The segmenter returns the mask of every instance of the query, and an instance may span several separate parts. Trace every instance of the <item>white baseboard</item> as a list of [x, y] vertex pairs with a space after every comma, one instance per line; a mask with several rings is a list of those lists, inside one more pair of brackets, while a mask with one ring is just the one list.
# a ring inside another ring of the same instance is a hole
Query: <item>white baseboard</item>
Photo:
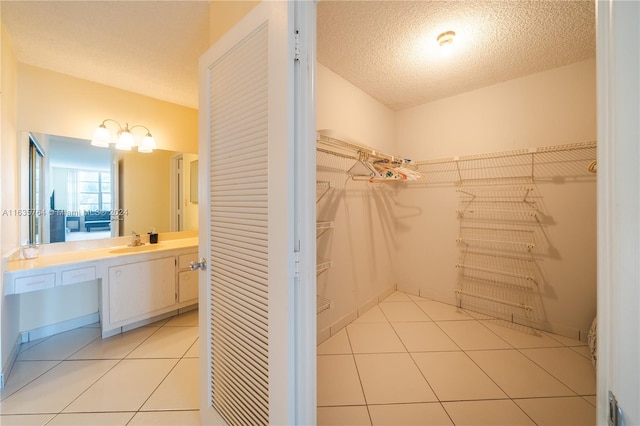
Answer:
[[21, 349], [22, 344], [39, 339], [52, 336], [60, 333], [100, 322], [99, 312], [91, 314], [69, 320], [54, 324], [19, 333], [16, 342], [11, 351], [7, 364], [0, 373], [0, 389], [3, 388], [9, 376]]
[[357, 307], [352, 311], [338, 319], [328, 326], [317, 332], [317, 344], [321, 343], [338, 332], [374, 306], [398, 289], [396, 283], [382, 291], [379, 295], [375, 296], [362, 304], [361, 306]]
[[38, 328], [20, 333], [20, 343], [25, 343], [42, 338], [47, 337], [77, 328], [100, 322], [100, 316], [98, 311], [97, 313], [90, 314], [80, 317], [54, 324]]
[[9, 357], [8, 358], [8, 363], [4, 367], [4, 368], [0, 373], [0, 389], [4, 388], [6, 381], [10, 374], [17, 358], [19, 351], [21, 340], [19, 335], [12, 349]]

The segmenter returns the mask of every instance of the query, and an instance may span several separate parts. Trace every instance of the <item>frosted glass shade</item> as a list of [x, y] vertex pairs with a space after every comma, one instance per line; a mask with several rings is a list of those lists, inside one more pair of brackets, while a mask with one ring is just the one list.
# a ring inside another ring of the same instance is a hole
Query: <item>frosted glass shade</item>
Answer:
[[126, 131], [121, 131], [118, 136], [118, 140], [115, 147], [116, 149], [121, 150], [130, 151], [132, 148], [134, 140], [133, 141], [133, 136], [130, 132]]
[[155, 148], [156, 150], [156, 144], [154, 139], [151, 135], [150, 133], [147, 133], [142, 140], [141, 144], [138, 148], [138, 152], [147, 153], [151, 153]]
[[110, 138], [111, 136], [109, 132], [106, 128], [104, 124], [101, 124], [94, 132], [93, 137], [91, 143], [92, 146], [107, 148], [109, 145]]

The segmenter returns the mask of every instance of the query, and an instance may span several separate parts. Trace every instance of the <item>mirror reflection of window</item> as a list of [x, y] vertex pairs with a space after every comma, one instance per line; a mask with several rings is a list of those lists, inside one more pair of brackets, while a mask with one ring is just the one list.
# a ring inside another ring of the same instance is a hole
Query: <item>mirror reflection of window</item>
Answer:
[[77, 201], [76, 203], [70, 202], [68, 204], [69, 210], [86, 212], [91, 211], [106, 211], [111, 210], [111, 174], [107, 171], [97, 171], [69, 170], [68, 180], [69, 200]]
[[39, 244], [43, 242], [43, 215], [39, 213], [43, 212], [44, 202], [44, 186], [42, 185], [44, 164], [44, 151], [35, 137], [29, 134], [29, 166], [30, 171], [29, 176], [29, 209], [28, 213], [29, 221], [29, 244]]
[[[62, 233], [55, 231], [52, 221], [50, 233], [50, 242], [73, 241], [112, 237], [115, 231], [109, 212], [114, 209], [112, 198], [113, 194], [112, 164], [113, 150], [92, 147], [87, 141], [56, 136], [49, 136], [49, 166], [51, 173], [51, 190], [55, 195], [55, 203], [50, 207], [55, 213], [49, 217], [61, 221]], [[91, 223], [86, 223], [88, 217]], [[100, 214], [107, 211], [106, 215]]]

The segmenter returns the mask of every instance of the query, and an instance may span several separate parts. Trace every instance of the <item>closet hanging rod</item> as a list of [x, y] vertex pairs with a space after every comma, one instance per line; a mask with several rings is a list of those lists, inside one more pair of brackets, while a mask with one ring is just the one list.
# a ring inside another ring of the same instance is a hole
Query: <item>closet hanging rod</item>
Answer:
[[521, 303], [512, 302], [487, 296], [477, 294], [458, 289], [455, 290], [456, 295], [461, 296], [459, 295], [472, 297], [499, 303], [518, 308], [528, 311], [533, 311], [533, 308], [529, 305]]
[[508, 271], [485, 268], [467, 265], [461, 264], [455, 264], [456, 268], [473, 270], [483, 272], [494, 273], [506, 276], [510, 276], [515, 278], [519, 278], [536, 283], [535, 277], [528, 275], [520, 274]]

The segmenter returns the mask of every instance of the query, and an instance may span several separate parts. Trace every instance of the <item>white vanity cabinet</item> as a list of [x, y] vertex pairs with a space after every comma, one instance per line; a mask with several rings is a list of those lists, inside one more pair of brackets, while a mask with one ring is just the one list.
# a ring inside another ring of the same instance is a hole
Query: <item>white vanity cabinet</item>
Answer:
[[198, 282], [199, 270], [191, 270], [190, 266], [191, 262], [198, 262], [198, 253], [196, 252], [191, 253], [179, 256], [178, 265], [179, 269], [178, 278], [178, 301], [179, 303], [197, 300], [198, 296]]
[[100, 319], [103, 338], [176, 314], [183, 309], [190, 309], [198, 303], [198, 271], [190, 271], [190, 261], [197, 261], [197, 237], [180, 239], [169, 239], [153, 245], [147, 244], [139, 247], [113, 246], [46, 254], [34, 259], [3, 259], [4, 289], [5, 296], [43, 290], [74, 284], [79, 285], [98, 282], [100, 286], [99, 295]]
[[175, 256], [108, 267], [108, 282], [109, 316], [110, 323], [121, 323], [125, 321], [129, 322], [146, 318], [156, 312], [176, 304]]
[[198, 257], [192, 246], [179, 249], [169, 250], [154, 250], [104, 261], [101, 288], [101, 316], [102, 336], [107, 337], [143, 325], [161, 318], [175, 314], [178, 310], [198, 304], [198, 277], [189, 270], [189, 262]]

